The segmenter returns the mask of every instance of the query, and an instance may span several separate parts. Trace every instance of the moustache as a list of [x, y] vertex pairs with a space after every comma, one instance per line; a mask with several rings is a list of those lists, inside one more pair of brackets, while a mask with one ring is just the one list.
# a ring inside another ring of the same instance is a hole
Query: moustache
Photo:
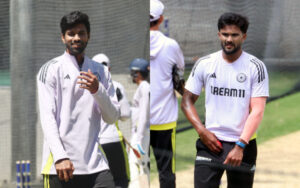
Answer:
[[71, 45], [77, 44], [76, 45], [78, 44], [81, 45], [84, 45], [84, 42], [82, 41], [74, 41], [76, 42], [71, 42]]
[[234, 43], [232, 42], [226, 42], [223, 44], [228, 45], [233, 45], [234, 47]]

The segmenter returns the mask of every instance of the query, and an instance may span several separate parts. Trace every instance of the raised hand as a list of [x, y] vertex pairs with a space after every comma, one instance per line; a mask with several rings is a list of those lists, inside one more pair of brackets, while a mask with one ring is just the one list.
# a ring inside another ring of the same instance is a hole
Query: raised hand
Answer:
[[80, 84], [80, 88], [86, 89], [90, 91], [91, 94], [97, 93], [99, 85], [99, 80], [98, 82], [97, 76], [96, 76], [92, 73], [90, 69], [88, 69], [88, 72], [81, 71], [80, 74], [80, 76], [78, 76], [78, 80], [77, 83]]

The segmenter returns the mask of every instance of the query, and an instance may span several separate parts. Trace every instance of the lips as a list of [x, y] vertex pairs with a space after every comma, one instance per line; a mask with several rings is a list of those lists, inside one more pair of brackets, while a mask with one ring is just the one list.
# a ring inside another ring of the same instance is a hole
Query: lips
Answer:
[[79, 48], [83, 46], [83, 43], [81, 42], [77, 42], [79, 43], [72, 43], [72, 47], [77, 48]]
[[80, 44], [75, 44], [73, 45], [72, 46], [72, 47], [77, 48], [79, 48], [83, 46]]
[[225, 47], [228, 48], [234, 48], [234, 45], [232, 44], [225, 44]]

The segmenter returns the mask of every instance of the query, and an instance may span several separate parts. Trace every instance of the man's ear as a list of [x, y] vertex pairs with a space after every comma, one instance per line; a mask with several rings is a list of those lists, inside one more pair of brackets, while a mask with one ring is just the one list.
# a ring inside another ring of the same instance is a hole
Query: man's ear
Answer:
[[243, 38], [242, 36], [243, 40], [244, 41], [245, 41], [247, 37], [247, 34], [245, 33], [243, 33]]
[[164, 19], [164, 17], [165, 16], [161, 15], [158, 21], [159, 26], [163, 21]]
[[65, 38], [63, 34], [61, 34], [61, 39], [64, 44], [66, 43], [65, 40]]
[[219, 30], [218, 34], [218, 38], [221, 39], [221, 34]]

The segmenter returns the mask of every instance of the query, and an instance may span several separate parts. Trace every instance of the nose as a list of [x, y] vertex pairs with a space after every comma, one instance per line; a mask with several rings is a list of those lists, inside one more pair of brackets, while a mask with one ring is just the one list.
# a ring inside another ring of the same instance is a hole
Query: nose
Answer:
[[79, 41], [80, 39], [80, 38], [79, 34], [75, 34], [74, 39], [74, 41]]
[[231, 42], [233, 40], [232, 35], [228, 35], [227, 40], [227, 41]]

